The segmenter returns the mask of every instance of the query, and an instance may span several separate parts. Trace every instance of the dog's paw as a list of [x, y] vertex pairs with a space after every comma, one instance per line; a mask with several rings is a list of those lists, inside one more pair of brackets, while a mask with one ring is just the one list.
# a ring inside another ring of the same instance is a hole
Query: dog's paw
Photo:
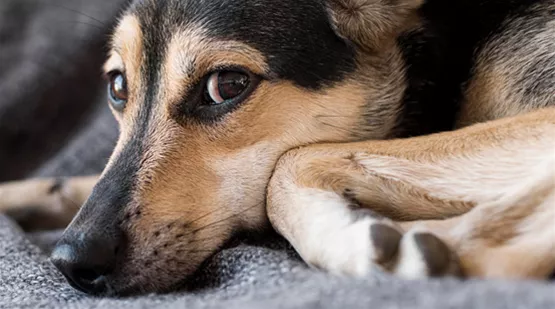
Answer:
[[400, 230], [385, 222], [376, 222], [370, 225], [370, 245], [372, 249], [373, 255], [371, 258], [372, 262], [383, 267], [393, 266], [399, 251], [399, 246], [403, 237], [403, 235]]
[[0, 184], [0, 213], [9, 217], [19, 225], [26, 231], [47, 230], [62, 228], [66, 226], [71, 220], [78, 209], [81, 201], [71, 186], [66, 186], [65, 182], [61, 179], [47, 178], [49, 179], [33, 179]]
[[[278, 200], [270, 200], [268, 207], [272, 224], [293, 246], [306, 263], [314, 267], [334, 274], [361, 277], [367, 276], [373, 271], [379, 268], [406, 278], [418, 278], [458, 274], [458, 264], [455, 254], [438, 238], [427, 232], [412, 230], [407, 233], [396, 223], [362, 207], [350, 195], [341, 195], [323, 190], [306, 188], [291, 194], [282, 194]], [[288, 205], [302, 205], [302, 207], [292, 207]]]
[[428, 232], [414, 230], [404, 234], [390, 222], [384, 221], [379, 221], [374, 223], [370, 227], [370, 244], [373, 254], [370, 259], [374, 264], [384, 270], [404, 278], [413, 279], [447, 276], [460, 276], [460, 270], [459, 263], [456, 255], [444, 242], [434, 235]]
[[414, 279], [447, 276], [458, 276], [460, 272], [459, 263], [455, 253], [441, 240], [431, 233], [420, 230], [414, 230], [404, 233], [402, 229], [391, 220], [377, 217], [371, 214], [363, 216], [357, 215], [357, 219], [341, 228], [329, 226], [325, 232], [330, 232], [327, 242], [312, 243], [308, 246], [304, 246], [303, 257], [309, 264], [318, 268], [335, 274], [362, 277], [369, 275], [376, 267], [406, 279]]
[[448, 247], [443, 241], [433, 234], [425, 231], [411, 231], [405, 234], [400, 244], [399, 252], [399, 256], [392, 270], [392, 272], [401, 277], [409, 279], [415, 279], [431, 277], [454, 276], [460, 276], [461, 274], [459, 262], [455, 252]]

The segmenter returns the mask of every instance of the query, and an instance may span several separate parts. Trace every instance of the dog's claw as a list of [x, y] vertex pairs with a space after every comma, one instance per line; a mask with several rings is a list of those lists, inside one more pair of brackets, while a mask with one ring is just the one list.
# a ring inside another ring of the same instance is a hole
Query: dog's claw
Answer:
[[422, 257], [426, 264], [428, 273], [429, 276], [434, 277], [445, 275], [448, 271], [451, 265], [451, 251], [444, 242], [431, 233], [415, 233], [413, 236], [413, 241], [420, 250]]
[[446, 276], [459, 276], [461, 272], [458, 259], [455, 254], [448, 245], [439, 238], [433, 234], [425, 231], [411, 231], [404, 233], [392, 222], [385, 220], [374, 221], [370, 226], [370, 238], [372, 249], [372, 254], [370, 258], [373, 263], [383, 269], [405, 278], [413, 279]]
[[398, 275], [405, 278], [414, 279], [445, 276], [458, 276], [461, 274], [458, 260], [455, 253], [440, 239], [431, 233], [418, 231], [420, 232], [410, 232], [405, 234], [401, 242], [400, 250], [398, 261], [394, 268], [393, 272]]
[[380, 265], [384, 266], [391, 263], [395, 258], [398, 252], [400, 242], [403, 236], [398, 230], [392, 227], [382, 223], [375, 223], [370, 226], [370, 238], [374, 247], [375, 255], [374, 262]]

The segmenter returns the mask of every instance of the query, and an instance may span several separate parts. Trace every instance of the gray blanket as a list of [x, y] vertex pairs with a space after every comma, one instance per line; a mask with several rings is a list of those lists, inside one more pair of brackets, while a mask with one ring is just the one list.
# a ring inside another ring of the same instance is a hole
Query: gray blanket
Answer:
[[[191, 283], [194, 288], [167, 295], [152, 295], [123, 299], [93, 298], [73, 290], [49, 262], [47, 252], [59, 233], [25, 234], [7, 218], [0, 216], [0, 308], [268, 308], [485, 308], [555, 308], [555, 285], [542, 282], [512, 282], [439, 280], [411, 282], [403, 281], [378, 272], [363, 280], [335, 277], [307, 268], [286, 243], [278, 237], [272, 236], [256, 240], [240, 240], [208, 261]], [[0, 181], [38, 176], [65, 176], [91, 174], [102, 170], [117, 137], [117, 128], [105, 104], [104, 87], [100, 79], [100, 67], [104, 56], [106, 35], [125, 0], [0, 0]]]

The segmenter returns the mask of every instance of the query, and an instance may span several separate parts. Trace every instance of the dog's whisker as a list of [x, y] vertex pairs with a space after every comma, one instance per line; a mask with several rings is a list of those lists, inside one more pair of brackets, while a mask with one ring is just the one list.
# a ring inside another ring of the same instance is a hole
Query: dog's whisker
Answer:
[[101, 30], [105, 30], [106, 28], [102, 26], [95, 24], [89, 23], [82, 21], [60, 21], [57, 23], [63, 24], [67, 23], [72, 24], [80, 24], [85, 25]]
[[186, 252], [187, 254], [196, 253], [213, 253], [216, 251], [212, 250], [187, 250]]
[[81, 207], [81, 203], [79, 203], [70, 198], [66, 196], [62, 196], [63, 199], [70, 202], [72, 207], [77, 209]]
[[324, 118], [342, 118], [351, 119], [351, 117], [342, 115], [317, 115], [313, 117], [317, 119]]
[[233, 214], [220, 220], [210, 223], [199, 228], [191, 231], [186, 235], [185, 236], [196, 233], [205, 229], [216, 225], [224, 222], [228, 220], [244, 213], [257, 207], [260, 207], [265, 202], [262, 202], [247, 208], [239, 212]]
[[97, 22], [98, 24], [107, 28], [108, 26], [107, 24], [103, 22], [99, 19], [89, 15], [83, 12], [79, 11], [75, 9], [70, 8], [63, 5], [57, 4], [48, 4], [50, 5], [75, 13], [88, 18], [93, 21]]
[[185, 223], [184, 222], [184, 226], [189, 226], [201, 220], [206, 218], [211, 215], [219, 211], [223, 211], [223, 209], [221, 208], [217, 208], [216, 210], [210, 211], [193, 220], [189, 221]]
[[319, 102], [313, 102], [313, 104], [319, 107], [327, 112], [331, 115], [332, 114], [336, 114], [337, 112], [337, 110], [333, 111], [330, 107], [326, 106]]
[[202, 238], [196, 239], [192, 241], [187, 243], [188, 245], [193, 244], [199, 243], [205, 241], [213, 240], [215, 238], [213, 237], [210, 237], [206, 238]]
[[46, 71], [52, 74], [58, 75], [58, 76], [63, 74], [61, 70], [51, 66], [45, 64], [45, 63], [35, 59], [29, 58], [24, 61], [25, 62], [29, 62], [40, 67], [44, 69], [46, 69]]
[[[226, 209], [222, 208], [217, 208], [217, 209], [210, 211], [204, 214], [197, 218], [187, 222], [182, 225], [186, 226], [190, 226], [207, 217], [219, 211], [223, 211]], [[247, 211], [257, 206], [261, 205], [261, 203], [259, 203], [254, 206], [250, 208], [247, 209]]]
[[360, 135], [360, 132], [344, 127], [341, 127], [327, 122], [321, 121], [318, 122], [322, 124], [323, 125], [328, 126], [345, 132], [350, 134], [354, 136], [356, 136]]

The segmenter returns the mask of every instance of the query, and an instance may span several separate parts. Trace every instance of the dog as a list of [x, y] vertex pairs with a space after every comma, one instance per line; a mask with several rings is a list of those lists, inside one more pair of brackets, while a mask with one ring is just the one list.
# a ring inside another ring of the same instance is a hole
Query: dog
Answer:
[[238, 232], [274, 229], [288, 241], [308, 265], [334, 274], [361, 277], [379, 269], [409, 279], [445, 276], [490, 278], [545, 279], [555, 270], [555, 0], [245, 0], [142, 0], [133, 2], [117, 22], [105, 68], [109, 106], [120, 125], [120, 139], [102, 175], [59, 179], [34, 179], [0, 185], [0, 211], [12, 216], [27, 229], [47, 229], [68, 226], [52, 254], [51, 260], [75, 288], [94, 295], [121, 295], [171, 291]]

